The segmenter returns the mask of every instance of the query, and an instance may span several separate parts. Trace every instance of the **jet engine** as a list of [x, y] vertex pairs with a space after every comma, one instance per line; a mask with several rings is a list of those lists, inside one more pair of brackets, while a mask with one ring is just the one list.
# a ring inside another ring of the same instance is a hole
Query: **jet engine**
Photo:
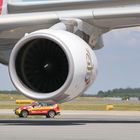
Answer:
[[22, 93], [30, 98], [40, 100], [52, 100], [58, 102], [64, 102], [72, 99], [83, 93], [87, 88], [88, 86], [92, 84], [96, 77], [97, 71], [97, 62], [96, 57], [93, 51], [86, 42], [76, 35], [72, 33], [66, 31], [60, 30], [45, 29], [43, 30], [39, 30], [26, 35], [21, 39], [17, 43], [13, 49], [11, 53], [9, 64], [9, 71], [11, 79], [16, 88]]

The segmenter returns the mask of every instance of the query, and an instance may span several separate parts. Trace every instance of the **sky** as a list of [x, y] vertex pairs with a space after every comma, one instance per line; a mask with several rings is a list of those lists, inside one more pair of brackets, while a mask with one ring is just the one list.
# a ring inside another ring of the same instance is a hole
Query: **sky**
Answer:
[[[101, 90], [105, 91], [116, 88], [129, 88], [127, 87], [135, 88], [140, 87], [140, 28], [131, 28], [127, 29], [121, 29], [112, 31], [107, 33], [103, 35], [104, 43], [104, 48], [95, 51], [98, 60], [98, 64], [99, 66], [97, 78], [93, 84], [91, 86], [86, 92], [88, 94], [95, 94], [99, 91]], [[15, 89], [11, 82], [9, 76], [8, 69], [7, 67], [0, 64], [0, 90], [13, 90]]]

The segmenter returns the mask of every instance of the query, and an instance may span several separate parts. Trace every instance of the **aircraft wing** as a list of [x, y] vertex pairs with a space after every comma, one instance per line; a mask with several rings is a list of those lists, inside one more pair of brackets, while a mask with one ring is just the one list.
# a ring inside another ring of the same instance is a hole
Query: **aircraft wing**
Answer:
[[52, 25], [60, 21], [59, 18], [56, 13], [55, 13], [39, 12], [38, 13], [34, 13], [18, 14], [14, 14], [4, 15], [0, 16], [0, 30], [2, 31], [16, 28], [21, 27], [35, 25], [49, 24], [53, 24]]
[[[123, 1], [117, 0], [68, 0], [66, 1], [61, 1], [57, 2], [57, 1], [22, 2], [11, 2], [13, 3], [8, 2], [7, 5], [6, 14], [1, 13], [0, 20], [0, 46], [1, 52], [5, 52], [5, 51], [1, 51], [7, 49], [13, 48], [15, 43], [27, 33], [35, 31], [41, 29], [46, 29], [64, 20], [79, 19], [91, 25], [89, 30], [86, 24], [80, 28], [86, 28], [80, 30], [87, 32], [88, 30], [90, 36], [92, 35], [92, 31], [97, 27], [101, 31], [95, 33], [98, 36], [92, 37], [97, 39], [94, 44], [95, 49], [100, 49], [103, 45], [102, 40], [100, 36], [105, 32], [113, 29], [130, 27], [139, 26], [140, 24], [140, 0], [125, 0]], [[2, 62], [2, 58], [8, 60], [9, 56], [7, 53], [2, 53], [5, 55], [0, 54], [1, 58], [0, 59]], [[96, 41], [100, 45], [95, 46]], [[32, 27], [35, 27], [31, 30], [28, 30]], [[12, 34], [16, 31], [14, 35]], [[28, 27], [28, 29], [25, 28]], [[9, 55], [9, 50], [8, 53]]]
[[136, 26], [140, 25], [140, 2], [137, 0], [132, 1], [128, 0], [123, 0], [125, 1], [121, 2], [118, 0], [87, 0], [88, 1], [80, 0], [68, 0], [67, 2], [63, 1], [55, 2], [57, 1], [39, 2], [20, 2], [8, 3], [7, 8], [8, 6], [8, 13], [10, 14], [2, 15], [0, 17], [0, 30], [4, 30], [4, 29], [20, 27], [30, 25], [48, 24], [50, 23], [54, 24], [60, 21], [65, 18], [69, 19], [70, 18], [74, 18], [81, 19], [87, 22], [93, 23], [97, 27], [110, 29], [127, 27]]
[[102, 27], [111, 29], [118, 28], [122, 28], [134, 26], [139, 26], [140, 24], [140, 5], [137, 5], [133, 6], [121, 6], [117, 7], [101, 8], [93, 10], [94, 22], [94, 24], [99, 26]]
[[[83, 10], [65, 11], [67, 12], [62, 11], [56, 12], [40, 12], [34, 13], [18, 14], [4, 15], [0, 17], [0, 30], [6, 30], [19, 27], [31, 25], [50, 24], [54, 24], [64, 19], [75, 18], [86, 20], [93, 20], [94, 25], [100, 28], [105, 28], [109, 29], [122, 28], [128, 27], [139, 26], [140, 24], [140, 5], [136, 7], [124, 7], [108, 8], [104, 8]], [[82, 16], [78, 14], [82, 13], [83, 12]]]

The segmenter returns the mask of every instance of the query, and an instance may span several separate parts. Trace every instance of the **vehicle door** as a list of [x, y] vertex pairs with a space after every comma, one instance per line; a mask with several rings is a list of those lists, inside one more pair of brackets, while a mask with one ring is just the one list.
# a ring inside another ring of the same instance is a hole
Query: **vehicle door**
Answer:
[[30, 110], [30, 114], [34, 114], [35, 115], [36, 114], [38, 114], [36, 115], [41, 114], [41, 106], [42, 105], [38, 104], [31, 107], [33, 108]]

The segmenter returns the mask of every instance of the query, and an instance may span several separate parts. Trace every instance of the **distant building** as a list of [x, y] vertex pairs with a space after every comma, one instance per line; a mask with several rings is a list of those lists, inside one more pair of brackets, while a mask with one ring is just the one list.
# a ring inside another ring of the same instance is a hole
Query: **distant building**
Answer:
[[116, 101], [121, 101], [123, 99], [120, 97], [105, 97], [104, 99]]
[[129, 100], [132, 101], [139, 101], [140, 99], [139, 97], [130, 97]]

